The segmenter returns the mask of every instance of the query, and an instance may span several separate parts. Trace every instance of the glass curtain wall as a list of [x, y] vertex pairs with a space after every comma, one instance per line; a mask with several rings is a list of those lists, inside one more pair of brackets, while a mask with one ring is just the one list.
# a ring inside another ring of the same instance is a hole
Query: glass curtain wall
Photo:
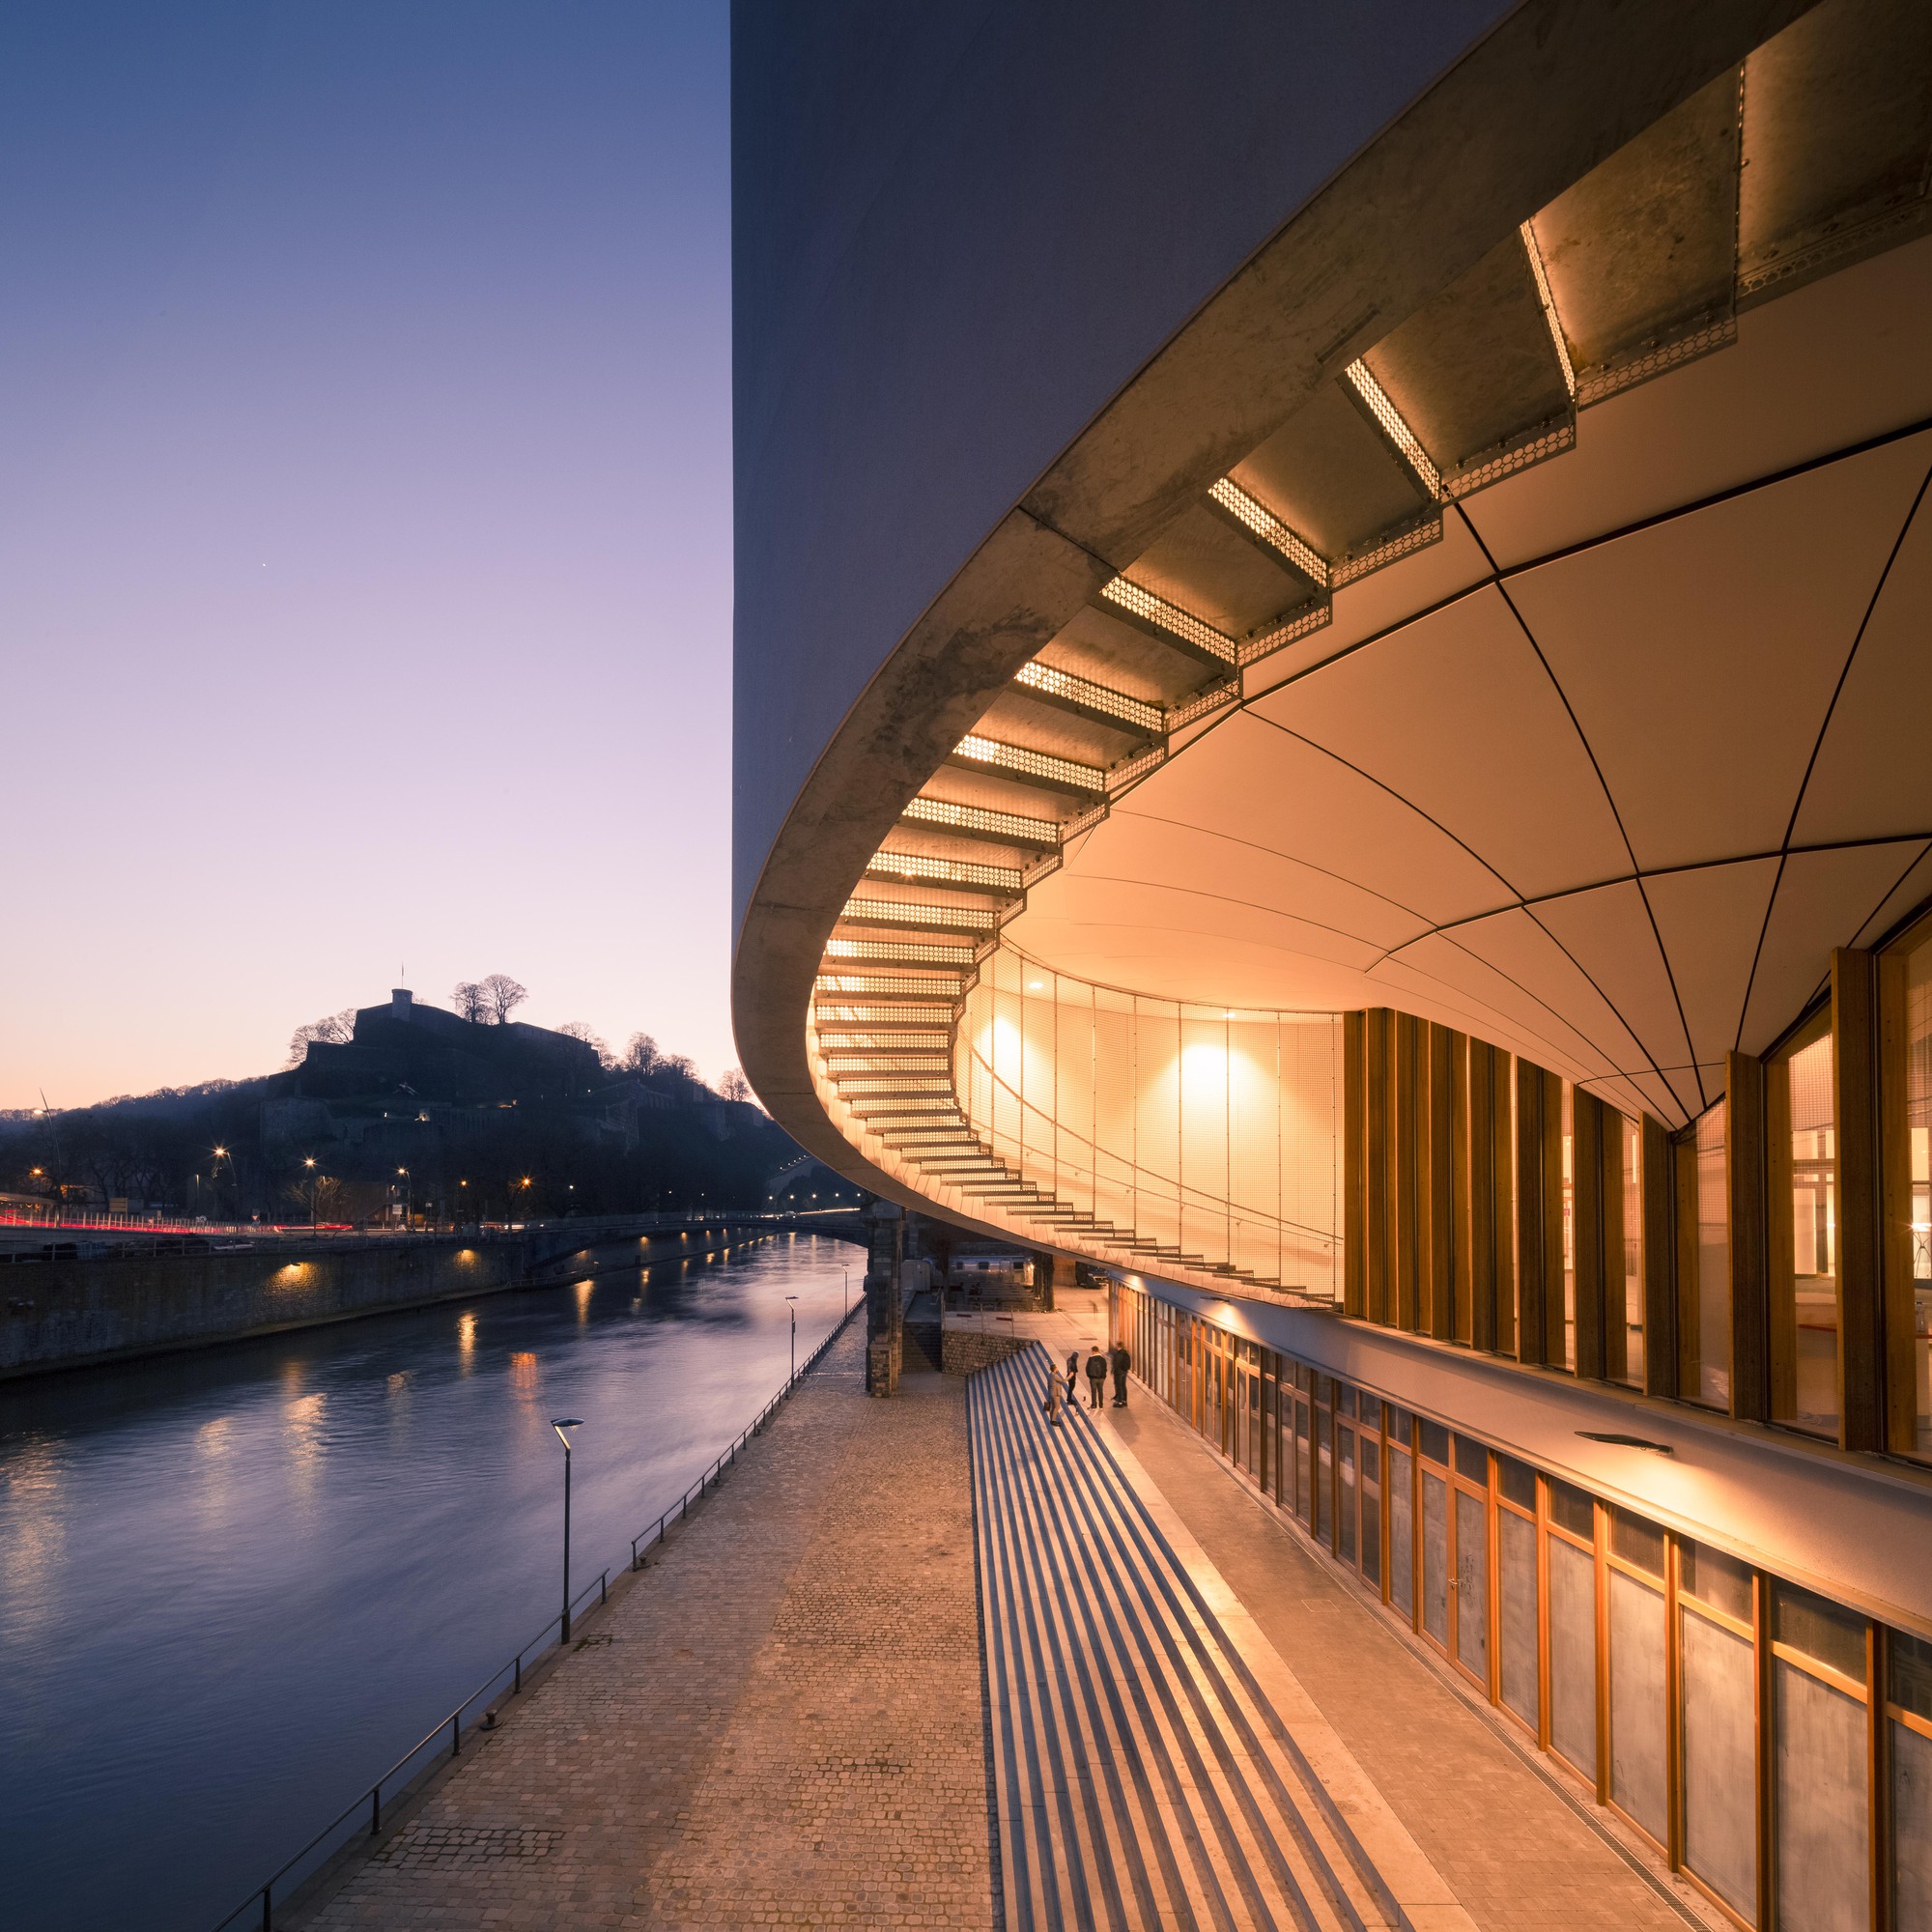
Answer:
[[[1874, 1625], [1860, 1613], [1656, 1523], [1295, 1358], [1230, 1338], [1225, 1359], [1243, 1361], [1279, 1398], [1259, 1407], [1260, 1445], [1233, 1434], [1223, 1454], [1259, 1490], [1274, 1498], [1372, 1603], [1394, 1616], [1653, 1841], [1668, 1861], [1741, 1923], [1812, 1932], [1932, 1929], [1932, 1638]], [[1137, 1345], [1135, 1374], [1199, 1428], [1207, 1422], [1177, 1365], [1217, 1352], [1197, 1334], [1214, 1326], [1132, 1289], [1117, 1290], [1117, 1319]]]
[[955, 1046], [956, 1092], [966, 1116], [999, 1156], [1065, 1206], [1090, 1212], [1171, 1252], [1181, 1265], [1229, 1264], [1265, 1282], [1328, 1300], [1339, 1295], [1341, 1024], [1337, 1016], [1210, 1009], [1119, 992], [1062, 976], [1004, 948], [987, 958], [966, 1002]]
[[1719, 1100], [1699, 1118], [1690, 1138], [1677, 1146], [1678, 1267], [1679, 1324], [1682, 1341], [1681, 1387], [1686, 1400], [1728, 1410], [1731, 1395], [1731, 1304], [1725, 1103]]

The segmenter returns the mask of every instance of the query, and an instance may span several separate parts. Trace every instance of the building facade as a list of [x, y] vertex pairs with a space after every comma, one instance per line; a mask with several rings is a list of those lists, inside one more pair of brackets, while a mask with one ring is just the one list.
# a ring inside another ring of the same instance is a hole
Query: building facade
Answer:
[[1889, 0], [1796, 5], [1101, 9], [1069, 4], [923, 18], [741, 6], [734, 30], [739, 582], [736, 1025], [745, 1067], [776, 1118], [820, 1159], [894, 1200], [1101, 1270], [1142, 1378], [1420, 1643], [1740, 1924], [1802, 1928], [1932, 1926], [1932, 14]]

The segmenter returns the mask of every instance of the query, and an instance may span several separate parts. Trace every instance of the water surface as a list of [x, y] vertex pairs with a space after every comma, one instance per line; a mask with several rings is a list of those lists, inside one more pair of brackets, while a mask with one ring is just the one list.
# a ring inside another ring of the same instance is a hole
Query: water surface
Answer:
[[785, 1379], [794, 1294], [801, 1361], [837, 1321], [857, 1250], [815, 1236], [777, 1236], [713, 1260], [619, 1274], [0, 1387], [0, 1919], [38, 1932], [203, 1932], [555, 1613], [560, 1588], [561, 1452], [548, 1418], [577, 1415], [572, 1548], [580, 1580], [627, 1560], [629, 1540], [686, 1488]]

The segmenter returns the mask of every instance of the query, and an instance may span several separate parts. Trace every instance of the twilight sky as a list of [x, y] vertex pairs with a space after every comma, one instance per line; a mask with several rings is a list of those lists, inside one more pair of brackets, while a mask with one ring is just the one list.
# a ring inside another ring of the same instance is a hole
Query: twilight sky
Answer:
[[8, 837], [0, 953], [0, 1107], [56, 1105], [279, 1066], [294, 1025], [406, 983], [440, 1005], [456, 980], [504, 970], [531, 989], [522, 1018], [650, 1032], [713, 1076], [734, 1061], [727, 1017], [730, 566], [726, 19], [725, 0], [22, 0], [0, 11], [0, 779]]

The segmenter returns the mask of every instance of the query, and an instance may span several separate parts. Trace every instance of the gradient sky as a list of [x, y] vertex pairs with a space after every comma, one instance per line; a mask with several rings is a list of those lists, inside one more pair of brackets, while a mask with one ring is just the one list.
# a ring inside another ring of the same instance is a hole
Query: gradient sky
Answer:
[[0, 1107], [56, 1104], [278, 1067], [295, 1024], [407, 984], [440, 1005], [456, 980], [507, 971], [531, 989], [521, 1018], [650, 1032], [714, 1075], [734, 1061], [726, 1010], [730, 568], [726, 9], [724, 1], [256, 0], [231, 5], [31, 0], [0, 11], [0, 763], [8, 834], [0, 966]]

